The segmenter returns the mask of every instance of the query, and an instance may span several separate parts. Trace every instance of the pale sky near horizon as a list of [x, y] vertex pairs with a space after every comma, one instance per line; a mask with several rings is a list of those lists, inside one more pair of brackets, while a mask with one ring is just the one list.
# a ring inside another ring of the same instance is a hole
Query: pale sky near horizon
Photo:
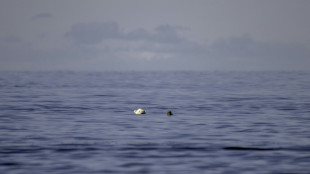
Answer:
[[310, 0], [181, 0], [52, 0], [0, 0], [0, 70], [72, 70], [76, 71], [147, 70], [236, 70], [242, 71], [257, 70], [310, 70]]

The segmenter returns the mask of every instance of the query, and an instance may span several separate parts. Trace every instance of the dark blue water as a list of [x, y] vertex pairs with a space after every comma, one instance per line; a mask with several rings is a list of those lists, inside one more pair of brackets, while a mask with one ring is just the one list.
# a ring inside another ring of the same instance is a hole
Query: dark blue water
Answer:
[[[304, 72], [106, 72], [100, 73], [48, 72], [0, 72], [0, 174], [85, 173], [215, 173], [254, 173], [259, 174], [288, 173], [309, 174], [310, 168], [310, 73]], [[142, 108], [147, 110], [147, 115], [135, 115], [132, 110]], [[169, 117], [165, 114], [169, 109], [175, 114]]]

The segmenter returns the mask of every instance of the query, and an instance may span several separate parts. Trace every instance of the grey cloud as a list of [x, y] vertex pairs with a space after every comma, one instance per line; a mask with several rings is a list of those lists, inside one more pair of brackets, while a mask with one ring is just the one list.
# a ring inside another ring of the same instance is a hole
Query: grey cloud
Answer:
[[189, 40], [182, 36], [179, 31], [184, 28], [168, 25], [160, 25], [151, 32], [142, 28], [126, 32], [121, 31], [116, 23], [112, 22], [107, 23], [86, 23], [74, 25], [69, 32], [66, 33], [66, 37], [71, 38], [79, 45], [94, 45], [103, 42], [107, 39], [117, 40], [116, 44], [111, 45], [107, 41], [104, 48], [96, 48], [103, 57], [112, 57], [119, 59], [126, 57], [134, 61], [138, 58], [146, 58], [146, 60], [159, 62], [167, 58], [171, 59], [170, 62], [175, 61], [177, 65], [183, 68], [186, 67], [180, 63], [200, 68], [206, 67], [214, 69], [274, 69], [272, 68], [284, 69], [288, 67], [307, 69], [305, 65], [310, 56], [310, 51], [304, 45], [294, 44], [266, 43], [254, 40], [251, 36], [247, 35], [235, 37], [219, 39], [208, 45]]
[[[177, 26], [165, 25], [161, 25], [154, 29], [154, 31], [148, 31], [142, 28], [126, 32], [120, 31], [119, 26], [114, 22], [108, 22], [104, 23], [82, 23], [72, 26], [70, 31], [65, 34], [65, 38], [71, 38], [79, 49], [84, 46], [95, 46], [100, 43], [104, 43], [105, 47], [97, 48], [102, 50], [101, 55], [106, 58], [111, 57], [117, 58], [128, 57], [132, 59], [146, 59], [177, 58], [180, 60], [182, 58], [187, 59], [185, 58], [203, 57], [206, 53], [206, 48], [202, 45], [188, 40], [182, 37], [179, 33], [180, 30], [184, 30], [184, 28]], [[108, 39], [118, 41], [111, 44], [108, 42], [104, 42]]]
[[245, 35], [246, 36], [228, 38], [226, 39], [220, 39], [214, 42], [209, 48], [213, 56], [224, 57], [252, 58], [259, 58], [263, 59], [270, 58], [274, 59], [275, 58], [280, 60], [286, 57], [295, 58], [302, 58], [309, 57], [309, 51], [304, 45], [298, 44], [269, 43], [256, 41], [249, 36]]
[[104, 23], [83, 23], [77, 24], [72, 26], [70, 31], [65, 34], [65, 37], [73, 39], [76, 43], [81, 44], [90, 44], [90, 45], [99, 43], [106, 39], [119, 39], [121, 34], [118, 25], [114, 22], [108, 22]]
[[294, 44], [272, 43], [262, 42], [253, 40], [250, 36], [243, 36], [239, 37], [235, 37], [216, 40], [212, 45], [208, 47], [208, 56], [217, 59], [217, 61], [229, 68], [242, 69], [246, 69], [247, 67], [250, 69], [257, 69], [266, 70], [270, 69], [279, 70], [285, 70], [308, 69], [310, 57], [310, 51], [305, 45], [299, 44]]
[[248, 36], [244, 36], [240, 37], [236, 37], [221, 39], [216, 40], [209, 48], [211, 52], [212, 53], [217, 56], [224, 57], [234, 56], [237, 57], [246, 57], [252, 55], [254, 55], [257, 50], [257, 49], [261, 46], [256, 43]]
[[16, 36], [10, 36], [0, 39], [0, 49], [2, 62], [0, 68], [16, 67], [15, 62], [24, 62], [19, 69], [26, 68], [31, 69], [40, 66], [43, 70], [46, 66], [51, 69], [73, 69], [106, 70], [309, 70], [310, 58], [310, 51], [305, 45], [299, 44], [268, 43], [255, 40], [249, 35], [219, 39], [211, 43], [205, 44], [193, 41], [188, 39], [179, 32], [183, 28], [167, 25], [162, 25], [151, 31], [146, 30], [142, 28], [126, 32], [121, 31], [116, 23], [112, 22], [105, 23], [84, 23], [73, 25], [69, 31], [65, 34], [65, 38], [74, 40], [74, 43], [58, 50], [38, 50], [28, 44], [24, 43]]
[[81, 44], [91, 44], [89, 45], [97, 44], [107, 39], [112, 39], [126, 41], [139, 41], [141, 40], [149, 42], [163, 43], [172, 44], [184, 41], [186, 41], [178, 35], [178, 30], [183, 29], [180, 27], [168, 25], [162, 25], [156, 28], [154, 32], [149, 32], [142, 28], [125, 33], [120, 31], [117, 23], [113, 22], [106, 22], [104, 23], [80, 23], [72, 26], [70, 30], [65, 35], [65, 37], [73, 39], [76, 43]]
[[52, 14], [50, 13], [40, 13], [35, 15], [31, 18], [34, 20], [35, 19], [50, 18], [52, 17]]
[[179, 31], [179, 27], [175, 27], [170, 25], [162, 25], [156, 28], [156, 32], [153, 36], [155, 41], [161, 42], [164, 43], [174, 43], [182, 41], [182, 40], [178, 34], [177, 33], [178, 29]]
[[142, 28], [141, 28], [131, 31], [124, 36], [125, 39], [128, 40], [134, 41], [137, 40], [150, 40], [151, 38], [151, 36], [149, 32]]
[[168, 44], [172, 44], [184, 41], [184, 39], [179, 36], [178, 31], [182, 29], [181, 27], [173, 26], [169, 25], [165, 24], [167, 25], [161, 25], [155, 29], [155, 32], [149, 32], [141, 28], [130, 32], [126, 34], [124, 34], [124, 39], [133, 40], [142, 40], [151, 42], [164, 43]]

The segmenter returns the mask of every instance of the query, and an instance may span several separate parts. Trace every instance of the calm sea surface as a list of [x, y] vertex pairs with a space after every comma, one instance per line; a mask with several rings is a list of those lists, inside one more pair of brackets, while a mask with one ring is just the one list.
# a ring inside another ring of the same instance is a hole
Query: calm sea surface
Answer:
[[[0, 72], [0, 174], [50, 174], [129, 173], [168, 173], [187, 174], [191, 173], [226, 174], [238, 173], [261, 174], [287, 173], [310, 174], [310, 73], [304, 72], [104, 72], [100, 73], [52, 72]], [[142, 108], [148, 112], [144, 115], [135, 115], [133, 109]], [[170, 110], [175, 114], [170, 117], [165, 114]]]

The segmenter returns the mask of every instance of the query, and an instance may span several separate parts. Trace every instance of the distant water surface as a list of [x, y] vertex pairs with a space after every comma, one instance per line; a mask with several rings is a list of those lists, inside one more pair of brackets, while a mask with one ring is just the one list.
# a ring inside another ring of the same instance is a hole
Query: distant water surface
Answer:
[[[105, 72], [97, 73], [75, 72], [0, 72], [0, 173], [4, 174], [81, 173], [185, 173], [213, 173], [217, 174], [246, 173], [265, 174], [286, 173], [309, 174], [310, 168], [310, 72]], [[132, 110], [142, 108], [147, 110], [147, 115], [135, 115]], [[175, 114], [170, 117], [165, 114], [169, 109]]]

